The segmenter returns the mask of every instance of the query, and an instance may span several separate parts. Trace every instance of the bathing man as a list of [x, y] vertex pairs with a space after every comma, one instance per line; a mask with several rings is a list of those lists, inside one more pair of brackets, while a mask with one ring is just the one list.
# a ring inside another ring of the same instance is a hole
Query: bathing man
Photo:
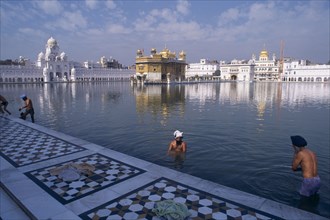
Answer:
[[291, 136], [292, 146], [294, 150], [294, 153], [292, 165], [292, 170], [297, 171], [299, 170], [298, 166], [300, 165], [302, 172], [303, 179], [301, 187], [299, 191], [300, 195], [307, 197], [311, 196], [316, 195], [321, 186], [321, 182], [317, 172], [317, 158], [314, 152], [306, 148], [307, 144], [306, 140], [300, 136]]
[[177, 129], [174, 133], [174, 140], [170, 142], [168, 150], [168, 155], [171, 152], [186, 152], [187, 146], [186, 142], [185, 142], [182, 140], [183, 136], [183, 132], [181, 132], [178, 130]]
[[33, 105], [31, 99], [29, 99], [26, 95], [22, 95], [21, 97], [24, 102], [25, 102], [25, 106], [23, 106], [18, 110], [20, 111], [24, 108], [26, 109], [24, 113], [21, 113], [21, 114], [20, 118], [25, 120], [27, 115], [30, 114], [31, 116], [32, 123], [34, 123], [34, 110]]

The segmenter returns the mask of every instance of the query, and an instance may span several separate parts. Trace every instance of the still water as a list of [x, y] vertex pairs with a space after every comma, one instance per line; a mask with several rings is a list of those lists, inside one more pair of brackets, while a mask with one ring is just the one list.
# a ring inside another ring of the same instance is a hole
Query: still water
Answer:
[[[317, 213], [330, 218], [330, 142], [329, 138], [330, 84], [326, 83], [209, 83], [161, 86], [162, 85], [134, 86], [127, 82], [104, 82], [99, 83], [9, 84], [0, 84], [0, 93], [7, 98], [10, 103], [8, 108], [15, 118], [19, 116], [18, 108], [22, 103], [19, 97], [24, 92], [34, 102], [36, 123], [44, 126], [151, 162], [187, 173], [234, 188]], [[301, 181], [301, 173], [290, 171], [293, 152], [289, 135], [301, 135], [307, 139], [308, 147], [317, 153], [319, 164], [319, 175], [322, 181], [319, 201], [302, 205], [297, 191]], [[173, 158], [165, 154], [176, 128], [184, 132], [184, 139], [188, 145], [188, 151], [185, 158]]]

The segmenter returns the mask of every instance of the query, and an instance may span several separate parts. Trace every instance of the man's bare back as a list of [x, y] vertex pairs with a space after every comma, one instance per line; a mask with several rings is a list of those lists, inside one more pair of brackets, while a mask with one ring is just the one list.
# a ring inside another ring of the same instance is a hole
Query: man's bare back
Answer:
[[315, 153], [310, 150], [303, 147], [301, 147], [295, 154], [292, 166], [292, 170], [296, 171], [299, 165], [300, 165], [302, 170], [302, 174], [304, 178], [310, 178], [315, 177], [318, 175], [317, 172], [317, 159]]

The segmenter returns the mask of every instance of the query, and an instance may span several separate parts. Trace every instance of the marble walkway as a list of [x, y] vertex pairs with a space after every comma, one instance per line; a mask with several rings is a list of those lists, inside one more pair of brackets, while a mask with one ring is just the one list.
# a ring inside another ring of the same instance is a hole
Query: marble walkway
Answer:
[[[172, 200], [186, 205], [190, 214], [190, 219], [271, 219], [327, 219], [320, 216], [276, 202], [227, 187], [183, 173], [132, 157], [68, 135], [16, 118], [8, 116], [0, 116], [0, 154], [1, 158], [0, 165], [1, 176], [0, 189], [1, 202], [0, 215], [2, 220], [21, 219], [104, 219], [159, 219], [152, 210], [157, 202], [165, 200]], [[78, 164], [83, 172], [76, 176], [74, 170]], [[63, 168], [70, 168], [65, 170], [72, 180], [65, 179]]]

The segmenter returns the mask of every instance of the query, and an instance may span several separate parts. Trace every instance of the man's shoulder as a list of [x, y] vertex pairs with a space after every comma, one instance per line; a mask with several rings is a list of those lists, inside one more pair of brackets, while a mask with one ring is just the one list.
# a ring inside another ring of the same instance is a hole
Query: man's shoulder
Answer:
[[316, 154], [314, 152], [310, 150], [305, 148], [305, 149], [299, 152], [299, 156], [304, 159], [305, 157], [307, 159], [311, 157], [312, 155], [312, 157]]

